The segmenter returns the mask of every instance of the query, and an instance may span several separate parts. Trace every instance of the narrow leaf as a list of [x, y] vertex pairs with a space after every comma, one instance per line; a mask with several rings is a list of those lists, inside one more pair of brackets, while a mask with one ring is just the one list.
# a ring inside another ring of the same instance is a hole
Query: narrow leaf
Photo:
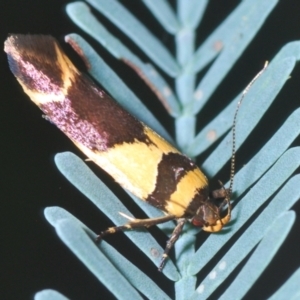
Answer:
[[222, 50], [216, 60], [210, 68], [196, 89], [195, 95], [201, 95], [201, 97], [195, 99], [193, 112], [199, 112], [220, 83], [246, 48], [262, 25], [269, 14], [278, 2], [278, 0], [244, 0], [240, 4], [219, 27], [208, 38], [201, 46], [196, 53], [194, 58], [190, 61], [191, 69], [193, 66], [195, 72], [199, 71], [211, 61], [222, 47]]
[[175, 96], [168, 84], [154, 67], [149, 63], [144, 63], [123, 44], [111, 34], [108, 31], [94, 16], [91, 12], [89, 8], [85, 3], [77, 2], [66, 5], [66, 10], [71, 19], [80, 27], [106, 48], [110, 53], [127, 64], [137, 72], [139, 76], [143, 79], [156, 94], [171, 115], [176, 116], [180, 110]]
[[[117, 299], [143, 299], [140, 295], [122, 275], [98, 248], [94, 242], [88, 237], [80, 226], [71, 220], [64, 219], [59, 222], [57, 222], [55, 228], [57, 233], [61, 239], [70, 249], [106, 287]], [[118, 282], [118, 286], [122, 286], [122, 289], [117, 289], [115, 283]]]
[[180, 26], [175, 14], [170, 5], [166, 0], [158, 0], [154, 1], [150, 0], [142, 0], [144, 3], [160, 23], [168, 33], [174, 34], [178, 31]]
[[[300, 148], [296, 147], [288, 150], [259, 181], [234, 208], [232, 215], [232, 221], [228, 230], [224, 230], [218, 234], [211, 234], [208, 239], [204, 242], [191, 259], [190, 264], [190, 274], [197, 274], [200, 270], [213, 256], [245, 223], [264, 202], [268, 200], [293, 173], [300, 165]], [[292, 190], [297, 198], [297, 190], [292, 189]], [[215, 249], [212, 253], [211, 249]], [[281, 207], [279, 212], [282, 212]], [[294, 196], [291, 195], [292, 200]], [[273, 218], [274, 214], [270, 217]]]
[[[300, 190], [294, 186], [300, 179], [300, 175], [298, 175], [289, 180], [288, 182], [275, 197], [269, 205], [249, 227], [244, 231], [242, 236], [238, 239], [226, 254], [222, 258], [200, 285], [195, 293], [196, 296], [200, 290], [202, 298], [207, 298], [231, 273], [263, 237], [268, 230], [269, 224], [273, 223], [275, 219], [285, 211], [291, 208], [298, 200], [300, 196]], [[288, 230], [291, 228], [292, 223], [289, 224], [288, 219], [286, 224], [284, 221], [281, 225], [285, 225]], [[242, 219], [242, 211], [238, 217]], [[236, 227], [234, 223], [232, 227]], [[274, 245], [274, 249], [278, 246]], [[238, 219], [236, 223], [240, 222]], [[287, 200], [286, 203], [283, 199]]]
[[300, 281], [300, 268], [298, 268], [291, 276], [269, 299], [270, 300], [277, 300], [284, 299], [288, 298], [292, 300], [296, 300], [299, 299], [300, 295], [299, 283]]
[[289, 211], [283, 213], [274, 219], [273, 223], [266, 233], [266, 234], [247, 262], [238, 276], [230, 285], [225, 292], [219, 299], [225, 300], [226, 299], [242, 299], [254, 284], [272, 260], [275, 255], [282, 244], [285, 240], [290, 231], [294, 223], [296, 216], [294, 211]]
[[[133, 216], [130, 212], [122, 203], [83, 162], [75, 155], [69, 152], [68, 152], [55, 155], [55, 163], [62, 174], [106, 215], [113, 221], [116, 226], [125, 224], [127, 221], [117, 212], [121, 212], [129, 216]], [[160, 265], [161, 255], [155, 256], [151, 255], [150, 249], [157, 249], [158, 253], [162, 254], [164, 249], [157, 243], [150, 233], [142, 229], [138, 231], [127, 231], [123, 232], [146, 254], [148, 258], [154, 262], [156, 266]], [[170, 261], [163, 270], [165, 275], [172, 280], [178, 280], [179, 276], [174, 264]]]
[[[102, 252], [114, 265], [125, 278], [129, 282], [137, 289], [146, 296], [150, 299], [169, 299], [167, 295], [147, 276], [143, 272], [124, 257], [116, 250], [103, 240], [100, 244], [99, 248]], [[85, 232], [94, 243], [96, 236], [93, 232], [77, 219], [72, 215], [63, 209], [58, 207], [49, 207], [45, 209], [45, 216], [48, 221], [55, 227], [63, 220], [70, 220], [77, 223]], [[100, 263], [95, 265], [95, 268], [98, 268], [97, 273], [103, 272], [102, 267]], [[86, 253], [90, 252], [88, 248], [89, 244], [86, 245], [87, 248]], [[109, 268], [106, 272], [110, 272]], [[78, 245], [80, 247], [82, 246]]]
[[190, 1], [182, 0], [178, 0], [177, 3], [177, 11], [179, 20], [181, 21], [182, 27], [185, 27], [195, 29], [197, 28], [202, 18], [208, 3], [208, 0], [203, 0], [199, 2], [198, 0], [188, 0]]
[[178, 65], [170, 53], [160, 41], [135, 17], [119, 2], [114, 0], [106, 1], [108, 0], [88, 0], [87, 2], [91, 4], [95, 8], [104, 15], [122, 31], [142, 50], [162, 69], [168, 74], [173, 77], [179, 73], [180, 69]]
[[51, 289], [46, 289], [42, 291], [36, 293], [34, 297], [34, 300], [66, 300], [70, 299], [68, 298], [56, 291]]
[[[190, 145], [189, 149], [187, 151], [188, 155], [194, 157], [198, 155], [204, 151], [227, 132], [231, 128], [234, 114], [240, 95], [239, 95], [213, 120], [206, 126], [205, 126]], [[272, 64], [276, 64], [275, 63], [289, 57], [294, 57], [298, 62], [300, 54], [300, 41], [296, 41], [287, 44], [281, 49], [272, 61]], [[242, 108], [248, 105], [252, 106], [254, 104], [250, 102], [248, 104], [248, 98], [246, 97], [242, 104]], [[285, 83], [285, 77], [284, 80], [280, 80], [276, 85], [278, 85], [278, 93], [279, 91]], [[260, 95], [258, 101], [262, 97], [264, 97], [264, 93]], [[255, 84], [254, 86], [250, 89], [255, 89]], [[239, 132], [239, 125], [237, 128]], [[278, 72], [282, 72], [279, 69]]]
[[[276, 96], [285, 82], [289, 77], [295, 65], [295, 57], [288, 57], [279, 61], [277, 60], [271, 63], [267, 69], [254, 84], [246, 96], [239, 112], [237, 120], [236, 143], [236, 149], [238, 149], [246, 139], [275, 99]], [[223, 140], [208, 159], [203, 163], [202, 167], [210, 177], [213, 177], [225, 164], [230, 158], [232, 154], [232, 135], [231, 131]]]

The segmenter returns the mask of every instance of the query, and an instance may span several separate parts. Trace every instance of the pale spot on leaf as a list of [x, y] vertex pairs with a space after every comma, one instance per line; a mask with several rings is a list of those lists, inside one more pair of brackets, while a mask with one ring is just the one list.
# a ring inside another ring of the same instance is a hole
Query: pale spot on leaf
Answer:
[[194, 96], [195, 100], [199, 101], [203, 98], [203, 94], [202, 90], [196, 90], [194, 94]]
[[208, 275], [209, 279], [213, 280], [217, 277], [217, 273], [214, 269], [209, 275], [209, 277]]
[[197, 293], [202, 294], [203, 293], [205, 288], [204, 284], [201, 284], [197, 289], [197, 291], [196, 289]]
[[217, 137], [217, 134], [215, 130], [209, 130], [206, 135], [207, 140], [211, 142], [215, 141]]
[[219, 265], [218, 267], [220, 270], [224, 270], [225, 269], [227, 265], [226, 261], [222, 261]]

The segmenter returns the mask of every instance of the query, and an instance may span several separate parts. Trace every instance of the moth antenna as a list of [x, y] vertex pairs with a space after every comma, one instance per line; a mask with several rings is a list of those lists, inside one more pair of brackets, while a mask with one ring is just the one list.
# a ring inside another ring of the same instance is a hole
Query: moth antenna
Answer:
[[242, 93], [240, 100], [238, 101], [233, 120], [232, 129], [232, 152], [231, 161], [230, 178], [230, 182], [228, 191], [226, 199], [228, 197], [227, 201], [230, 209], [229, 199], [232, 192], [233, 185], [235, 173], [235, 167], [236, 147], [236, 125], [238, 112], [242, 102], [246, 94], [247, 94], [251, 87], [254, 83], [262, 74], [266, 69], [268, 65], [268, 61], [266, 61], [262, 70], [258, 73], [257, 74], [246, 87]]

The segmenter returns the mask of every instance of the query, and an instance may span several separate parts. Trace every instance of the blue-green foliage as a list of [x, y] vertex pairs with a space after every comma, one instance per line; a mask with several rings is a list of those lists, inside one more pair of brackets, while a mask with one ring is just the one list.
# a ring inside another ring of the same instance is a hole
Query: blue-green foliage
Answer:
[[[170, 115], [175, 118], [176, 143], [183, 152], [193, 157], [199, 155], [221, 137], [228, 133], [202, 165], [209, 177], [213, 177], [231, 157], [232, 141], [229, 131], [239, 95], [200, 132], [195, 132], [196, 118], [205, 104], [260, 28], [278, 1], [272, 0], [244, 0], [200, 46], [195, 45], [196, 31], [207, 6], [208, 0], [177, 0], [176, 14], [166, 0], [143, 0], [145, 5], [165, 30], [175, 38], [176, 57], [135, 17], [116, 0], [88, 0], [87, 2], [114, 24], [148, 56], [149, 60], [145, 63], [106, 29], [93, 14], [88, 5], [80, 1], [67, 5], [67, 13], [76, 24], [101, 44], [115, 57], [130, 62], [153, 86]], [[195, 249], [196, 234], [200, 231], [187, 224], [175, 247], [175, 261], [168, 261], [163, 272], [174, 284], [176, 299], [204, 299], [211, 295], [249, 253], [257, 246], [240, 273], [223, 294], [221, 299], [239, 299], [247, 293], [271, 260], [289, 232], [295, 219], [295, 213], [289, 210], [300, 197], [299, 175], [290, 178], [300, 164], [300, 147], [288, 149], [300, 131], [300, 110], [295, 110], [282, 126], [255, 156], [237, 173], [233, 189], [235, 199], [245, 193], [233, 210], [232, 223], [220, 233], [211, 235], [199, 248]], [[60, 207], [49, 207], [44, 214], [62, 240], [100, 281], [119, 299], [141, 299], [138, 291], [150, 299], [170, 299], [139, 267], [134, 265], [103, 240], [99, 247], [94, 242], [95, 234], [77, 219]], [[300, 42], [293, 42], [283, 47], [248, 93], [239, 111], [236, 144], [239, 148], [275, 99], [299, 59], [300, 51]], [[57, 154], [55, 160], [60, 172], [118, 226], [127, 221], [117, 213], [120, 211], [130, 216], [129, 211], [115, 195], [96, 177], [83, 161], [70, 152]], [[113, 71], [79, 35], [71, 34], [65, 39], [78, 45], [91, 67], [90, 73], [120, 104], [171, 142], [172, 138], [141, 102]], [[272, 196], [272, 201], [231, 247], [200, 284], [196, 284], [197, 274], [241, 227]], [[150, 234], [145, 230], [125, 233], [144, 254], [158, 267], [163, 250]], [[291, 299], [299, 294], [300, 269], [273, 295], [272, 299]], [[36, 299], [66, 299], [55, 291], [46, 290], [36, 294]], [[132, 196], [133, 200], [150, 216], [159, 216], [161, 212]], [[211, 66], [201, 81], [196, 83], [196, 74], [209, 64]], [[157, 226], [169, 235], [174, 224], [171, 222]], [[166, 75], [174, 80], [175, 92], [167, 85]], [[214, 138], [208, 138], [210, 132], [214, 132]], [[119, 289], [112, 282], [118, 282]]]

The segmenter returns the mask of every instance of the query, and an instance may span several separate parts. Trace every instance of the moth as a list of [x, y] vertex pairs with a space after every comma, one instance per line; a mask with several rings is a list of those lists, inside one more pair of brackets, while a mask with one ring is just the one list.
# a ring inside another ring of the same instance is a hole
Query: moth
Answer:
[[[86, 76], [80, 73], [66, 55], [55, 38], [45, 35], [18, 35], [12, 35], [6, 40], [4, 49], [8, 56], [9, 67], [29, 98], [41, 109], [48, 119], [54, 124], [91, 160], [112, 176], [115, 181], [142, 200], [160, 209], [166, 214], [162, 217], [146, 219], [135, 219], [122, 226], [110, 228], [100, 234], [98, 240], [104, 236], [119, 231], [143, 226], [147, 227], [172, 220], [176, 220], [177, 224], [168, 242], [160, 263], [159, 270], [163, 269], [170, 250], [178, 238], [184, 225], [188, 221], [208, 232], [218, 232], [230, 221], [231, 213], [231, 207], [230, 198], [233, 180], [232, 174], [230, 187], [226, 190], [222, 185], [219, 190], [209, 193], [208, 179], [192, 160], [180, 152], [150, 128], [131, 115]], [[234, 174], [234, 148], [231, 173]], [[221, 204], [216, 200], [222, 199]], [[223, 211], [225, 204], [228, 208]]]

